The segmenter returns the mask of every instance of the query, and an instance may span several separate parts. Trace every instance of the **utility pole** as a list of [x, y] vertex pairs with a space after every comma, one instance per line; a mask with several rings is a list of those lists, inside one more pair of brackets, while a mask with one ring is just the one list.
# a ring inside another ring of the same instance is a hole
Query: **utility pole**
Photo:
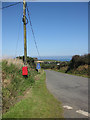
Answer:
[[23, 0], [23, 20], [24, 32], [24, 65], [26, 65], [27, 61], [27, 46], [26, 33], [26, 4], [25, 0]]

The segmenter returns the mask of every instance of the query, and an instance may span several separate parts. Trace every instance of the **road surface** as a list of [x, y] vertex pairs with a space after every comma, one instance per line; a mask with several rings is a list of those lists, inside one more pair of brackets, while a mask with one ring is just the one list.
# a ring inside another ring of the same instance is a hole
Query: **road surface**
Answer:
[[48, 70], [44, 70], [46, 71], [46, 83], [47, 87], [52, 94], [59, 100], [62, 102], [63, 110], [64, 108], [64, 117], [67, 118], [87, 118], [88, 112], [88, 78], [81, 77], [67, 74], [53, 71]]

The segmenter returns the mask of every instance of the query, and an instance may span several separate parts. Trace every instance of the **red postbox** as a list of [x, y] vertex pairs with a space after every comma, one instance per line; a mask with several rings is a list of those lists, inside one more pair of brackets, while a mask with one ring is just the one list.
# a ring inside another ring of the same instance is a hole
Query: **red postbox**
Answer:
[[28, 75], [28, 68], [29, 67], [26, 66], [22, 67], [22, 75]]

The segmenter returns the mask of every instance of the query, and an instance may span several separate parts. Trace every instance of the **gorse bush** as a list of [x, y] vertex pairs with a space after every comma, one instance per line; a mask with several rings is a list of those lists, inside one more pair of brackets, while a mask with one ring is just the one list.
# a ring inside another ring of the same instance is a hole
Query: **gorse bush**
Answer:
[[70, 68], [71, 69], [72, 69], [76, 68], [82, 64], [82, 61], [80, 56], [78, 55], [74, 55], [76, 56], [73, 56], [71, 61], [70, 62], [70, 66], [69, 64]]
[[79, 67], [81, 65], [86, 65], [84, 64], [90, 65], [90, 60], [89, 62], [90, 54], [87, 55], [83, 55], [83, 56], [76, 55], [72, 57], [72, 60], [71, 60], [69, 65], [70, 69], [75, 69]]

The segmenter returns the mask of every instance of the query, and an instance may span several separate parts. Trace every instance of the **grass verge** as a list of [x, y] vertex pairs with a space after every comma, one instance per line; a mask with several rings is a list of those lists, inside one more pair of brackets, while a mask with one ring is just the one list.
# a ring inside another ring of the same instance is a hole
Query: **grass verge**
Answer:
[[3, 114], [3, 118], [63, 118], [63, 110], [61, 106], [61, 103], [55, 98], [54, 97], [47, 89], [46, 86], [45, 82], [46, 76], [45, 72], [41, 70], [37, 77], [41, 79], [36, 80], [34, 86], [29, 90], [28, 91], [23, 100], [22, 100], [16, 104], [10, 109], [8, 113]]
[[90, 76], [89, 76], [86, 74], [87, 75], [78, 73], [76, 71], [74, 72], [69, 72], [65, 73], [65, 71], [63, 70], [58, 70], [54, 69], [55, 70], [53, 71], [60, 72], [67, 74], [78, 76], [89, 78], [90, 78]]

